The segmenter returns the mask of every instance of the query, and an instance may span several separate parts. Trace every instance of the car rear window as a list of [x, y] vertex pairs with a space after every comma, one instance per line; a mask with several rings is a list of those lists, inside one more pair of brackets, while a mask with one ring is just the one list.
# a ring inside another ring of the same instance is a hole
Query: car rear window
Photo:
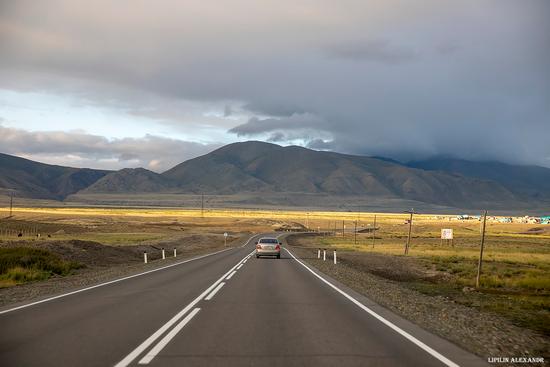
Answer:
[[258, 242], [263, 243], [272, 244], [276, 244], [278, 243], [277, 239], [267, 238], [263, 238], [265, 239], [260, 239], [260, 241]]

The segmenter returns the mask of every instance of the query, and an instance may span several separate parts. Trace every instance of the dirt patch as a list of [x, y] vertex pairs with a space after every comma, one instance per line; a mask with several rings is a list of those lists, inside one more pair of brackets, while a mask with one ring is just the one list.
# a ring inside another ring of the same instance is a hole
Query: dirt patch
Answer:
[[[406, 282], [423, 281], [434, 282], [444, 280], [448, 277], [446, 273], [428, 269], [424, 266], [414, 259], [405, 257], [392, 256], [376, 253], [370, 253], [351, 251], [338, 251], [338, 257], [339, 261], [352, 268], [370, 273], [387, 279]], [[302, 234], [299, 236], [289, 236], [287, 239], [289, 245], [316, 249], [315, 244], [319, 237], [314, 234]], [[328, 256], [333, 256], [332, 250], [329, 250]]]
[[547, 227], [535, 227], [531, 228], [526, 231], [522, 232], [517, 233], [519, 234], [542, 235], [549, 234], [550, 232], [550, 227], [546, 226]]
[[355, 252], [344, 252], [338, 254], [340, 261], [355, 269], [366, 271], [370, 273], [387, 279], [406, 282], [421, 281], [435, 282], [444, 280], [447, 276], [446, 273], [429, 270], [422, 266], [412, 259], [403, 257], [387, 256], [387, 255], [368, 253], [370, 254], [359, 254]]
[[97, 242], [76, 240], [69, 240], [67, 241], [14, 241], [6, 243], [0, 243], [0, 247], [6, 248], [23, 246], [26, 247], [43, 249], [53, 252], [64, 260], [76, 262], [88, 268], [101, 267], [105, 267], [122, 264], [126, 264], [140, 261], [140, 251], [136, 248], [107, 246]]

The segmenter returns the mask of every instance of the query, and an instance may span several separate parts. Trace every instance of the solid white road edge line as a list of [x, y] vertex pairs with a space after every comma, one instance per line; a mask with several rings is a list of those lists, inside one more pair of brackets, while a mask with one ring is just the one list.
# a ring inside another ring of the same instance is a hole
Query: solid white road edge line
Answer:
[[52, 297], [42, 300], [22, 305], [17, 307], [2, 311], [0, 311], [0, 315], [6, 313], [25, 308], [57, 299], [86, 291], [122, 281], [137, 277], [155, 272], [176, 266], [193, 261], [197, 260], [223, 252], [232, 249], [231, 247], [226, 249], [222, 250], [182, 261], [169, 265], [147, 271], [129, 276], [128, 276], [110, 281], [81, 289]]
[[159, 354], [162, 350], [192, 318], [200, 311], [200, 308], [195, 308], [176, 326], [163, 338], [137, 363], [140, 364], [147, 364]]
[[179, 312], [153, 334], [144, 341], [122, 360], [115, 365], [115, 367], [126, 367], [146, 349], [158, 339], [163, 334], [192, 308], [218, 285], [229, 273], [233, 271], [240, 262], [240, 261], [227, 272], [204, 291], [183, 309]]
[[459, 367], [459, 365], [450, 360], [421, 341], [376, 313], [364, 305], [348, 294], [326, 280], [315, 272], [292, 254], [287, 248], [284, 249], [300, 264], [320, 280], [332, 288], [356, 305], [383, 323], [434, 357], [449, 367]]
[[207, 301], [208, 301], [212, 299], [215, 295], [225, 284], [223, 281], [222, 283], [218, 284], [218, 286], [209, 294], [203, 299]]
[[[129, 276], [98, 284], [93, 286], [88, 287], [77, 290], [59, 295], [51, 297], [38, 301], [26, 304], [16, 307], [2, 311], [0, 311], [0, 315], [10, 312], [25, 308], [57, 299], [93, 289], [126, 280], [148, 274], [169, 268], [200, 259], [211, 256], [230, 250], [235, 248], [227, 248], [222, 250], [192, 258], [169, 265], [147, 271]], [[247, 245], [255, 236], [250, 237], [241, 248]]]
[[230, 280], [236, 273], [238, 271], [233, 271], [233, 273], [232, 271], [230, 275], [225, 278], [226, 280]]

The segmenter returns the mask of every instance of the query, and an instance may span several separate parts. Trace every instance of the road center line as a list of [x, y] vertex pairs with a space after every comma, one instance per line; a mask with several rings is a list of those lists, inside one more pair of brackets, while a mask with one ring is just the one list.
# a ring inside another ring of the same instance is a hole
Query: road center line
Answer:
[[225, 284], [223, 281], [222, 283], [218, 284], [219, 285], [203, 299], [207, 301], [208, 301], [212, 299], [215, 295]]
[[236, 266], [240, 263], [240, 260], [237, 264], [211, 285], [189, 304], [179, 312], [160, 328], [137, 347], [123, 359], [114, 366], [117, 367], [126, 367], [134, 360], [163, 334], [201, 300], [213, 290], [218, 284], [222, 282], [224, 278], [228, 276], [228, 274], [235, 270]]
[[458, 365], [444, 356], [413, 336], [381, 316], [345, 292], [329, 282], [315, 272], [292, 254], [286, 247], [285, 249], [291, 256], [295, 260], [315, 276], [323, 282], [335, 290], [360, 308], [410, 341], [449, 367], [460, 367]]
[[238, 266], [237, 267], [236, 269], [238, 270], [245, 264], [243, 263]]
[[195, 308], [176, 326], [150, 350], [138, 363], [141, 364], [147, 364], [159, 354], [162, 350], [177, 334], [181, 330], [200, 310], [200, 308]]
[[233, 273], [232, 271], [230, 275], [225, 278], [226, 280], [230, 280], [236, 273], [238, 271], [233, 271]]

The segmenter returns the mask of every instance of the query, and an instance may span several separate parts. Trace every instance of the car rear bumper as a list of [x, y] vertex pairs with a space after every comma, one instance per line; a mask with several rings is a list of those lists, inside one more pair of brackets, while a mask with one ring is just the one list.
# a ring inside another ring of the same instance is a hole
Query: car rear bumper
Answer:
[[280, 255], [280, 250], [264, 250], [256, 249], [256, 256], [276, 256]]

